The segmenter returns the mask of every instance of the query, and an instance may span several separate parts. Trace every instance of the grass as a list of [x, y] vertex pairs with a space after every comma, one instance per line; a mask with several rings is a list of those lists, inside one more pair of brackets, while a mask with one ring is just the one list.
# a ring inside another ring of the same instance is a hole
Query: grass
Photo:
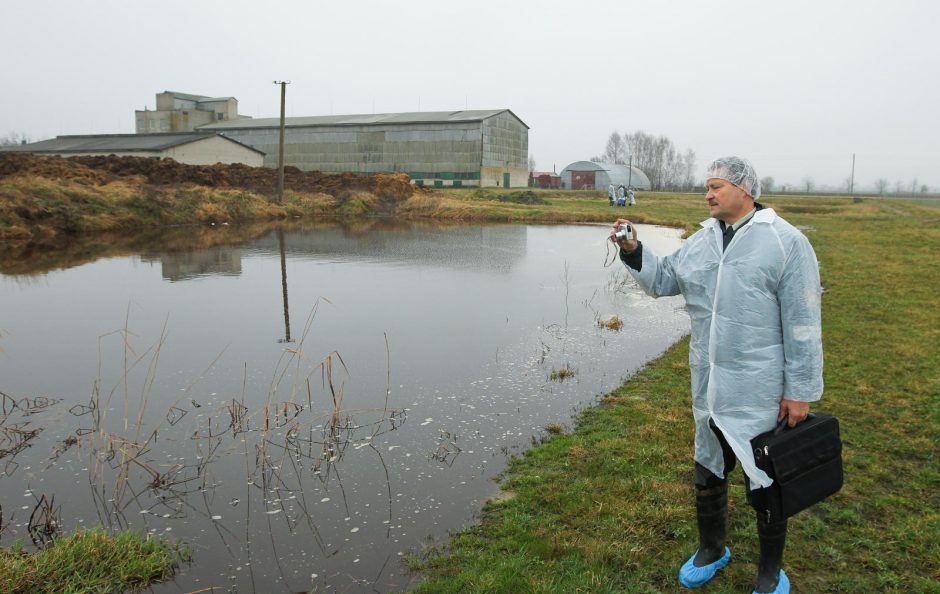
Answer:
[[[910, 203], [770, 196], [763, 201], [806, 231], [818, 255], [825, 292], [823, 302], [826, 394], [816, 407], [839, 417], [844, 442], [845, 486], [837, 495], [792, 519], [785, 562], [795, 592], [940, 592], [940, 370], [940, 209]], [[631, 593], [680, 592], [676, 572], [697, 544], [692, 485], [692, 430], [687, 343], [685, 339], [578, 417], [573, 431], [555, 436], [512, 461], [501, 482], [514, 495], [486, 505], [479, 523], [454, 534], [448, 546], [413, 555], [407, 563], [424, 578], [416, 592], [608, 592]], [[738, 469], [732, 476], [729, 535], [734, 560], [706, 590], [712, 593], [746, 592], [751, 590], [758, 550], [753, 515], [745, 500], [742, 475]], [[642, 195], [630, 219], [680, 223], [688, 229], [706, 216], [701, 197]], [[559, 196], [548, 201], [570, 212], [585, 212], [586, 207]]]
[[557, 381], [562, 382], [566, 379], [575, 375], [576, 371], [567, 363], [558, 369], [552, 369], [549, 375], [549, 379], [552, 381]]
[[113, 536], [99, 528], [78, 531], [66, 538], [57, 540], [48, 548], [34, 554], [27, 554], [19, 547], [0, 550], [0, 591], [8, 594], [114, 592], [143, 587], [170, 578], [181, 561], [188, 561], [188, 551], [157, 539], [147, 538], [136, 532], [123, 532]]
[[383, 212], [383, 198], [369, 192], [359, 191], [342, 192], [338, 198], [328, 194], [292, 191], [285, 191], [283, 203], [279, 204], [271, 197], [243, 189], [205, 187], [191, 184], [149, 185], [139, 178], [126, 178], [99, 185], [90, 185], [77, 180], [55, 179], [29, 174], [23, 174], [0, 179], [0, 241], [40, 241], [60, 235], [71, 235], [92, 232], [137, 230], [162, 226], [253, 222], [301, 217], [331, 216], [354, 217]]
[[[762, 201], [805, 230], [818, 255], [825, 293], [823, 299], [826, 394], [817, 408], [835, 414], [842, 422], [846, 484], [840, 493], [792, 519], [785, 565], [797, 592], [901, 592], [940, 593], [940, 468], [937, 436], [940, 413], [940, 208], [911, 202], [838, 198], [768, 196]], [[417, 592], [601, 592], [644, 593], [681, 591], [675, 578], [678, 567], [696, 547], [692, 486], [692, 438], [687, 341], [682, 341], [579, 417], [571, 432], [549, 431], [551, 438], [512, 461], [502, 480], [506, 495], [485, 506], [480, 522], [454, 535], [448, 546], [410, 555], [406, 564], [423, 574]], [[396, 205], [396, 216], [457, 221], [610, 222], [616, 217], [692, 230], [708, 215], [701, 195], [639, 193], [636, 208], [610, 208], [603, 192], [534, 191], [540, 200], [506, 198], [507, 190], [467, 189], [420, 193]], [[707, 588], [710, 593], [746, 592], [751, 588], [757, 551], [753, 514], [745, 502], [740, 471], [732, 475], [729, 539], [735, 558]], [[62, 194], [54, 187], [43, 187], [43, 207], [53, 215], [33, 217], [26, 226], [6, 226], [8, 235], [42, 236], [49, 220], [69, 222], [77, 230], [107, 228], [84, 217], [95, 217], [110, 224], [126, 220], [122, 211], [80, 194], [81, 202], [56, 205]], [[296, 195], [283, 208], [290, 214], [370, 213], [376, 206], [367, 195], [337, 201], [327, 196]], [[252, 197], [241, 191], [218, 198], [210, 192], [205, 203], [236, 201], [226, 209], [248, 218], [267, 218], [269, 210], [252, 208]], [[0, 183], [0, 203], [17, 188]], [[71, 258], [88, 257], [80, 249]]]

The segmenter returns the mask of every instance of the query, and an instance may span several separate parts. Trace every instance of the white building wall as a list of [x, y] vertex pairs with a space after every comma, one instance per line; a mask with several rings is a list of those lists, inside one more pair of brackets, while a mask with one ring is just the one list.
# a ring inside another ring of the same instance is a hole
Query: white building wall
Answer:
[[239, 163], [259, 167], [263, 166], [264, 155], [233, 142], [217, 136], [213, 136], [205, 139], [170, 148], [163, 152], [162, 156], [169, 157], [181, 163], [200, 165]]

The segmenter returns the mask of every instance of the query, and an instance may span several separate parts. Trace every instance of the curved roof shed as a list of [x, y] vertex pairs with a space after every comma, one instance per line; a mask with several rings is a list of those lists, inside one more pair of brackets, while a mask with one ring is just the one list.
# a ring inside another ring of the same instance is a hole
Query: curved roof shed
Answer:
[[577, 161], [564, 168], [560, 174], [565, 188], [574, 189], [605, 189], [611, 184], [617, 186], [622, 185], [641, 190], [651, 190], [651, 185], [649, 179], [645, 173], [636, 167], [620, 164], [597, 163], [589, 161]]

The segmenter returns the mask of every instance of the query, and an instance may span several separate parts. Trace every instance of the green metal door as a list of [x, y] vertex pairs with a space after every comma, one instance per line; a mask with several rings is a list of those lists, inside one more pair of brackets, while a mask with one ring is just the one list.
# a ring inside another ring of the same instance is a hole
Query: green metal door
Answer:
[[507, 172], [503, 174], [503, 186], [507, 188], [510, 187], [510, 173]]

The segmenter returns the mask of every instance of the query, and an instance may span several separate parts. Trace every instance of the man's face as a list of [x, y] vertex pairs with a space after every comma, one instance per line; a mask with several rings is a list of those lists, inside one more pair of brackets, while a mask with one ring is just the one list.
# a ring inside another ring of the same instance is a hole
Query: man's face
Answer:
[[726, 180], [718, 178], [709, 178], [706, 184], [707, 191], [706, 198], [709, 208], [710, 216], [723, 221], [727, 224], [732, 224], [749, 212], [754, 207], [754, 201], [744, 190]]

